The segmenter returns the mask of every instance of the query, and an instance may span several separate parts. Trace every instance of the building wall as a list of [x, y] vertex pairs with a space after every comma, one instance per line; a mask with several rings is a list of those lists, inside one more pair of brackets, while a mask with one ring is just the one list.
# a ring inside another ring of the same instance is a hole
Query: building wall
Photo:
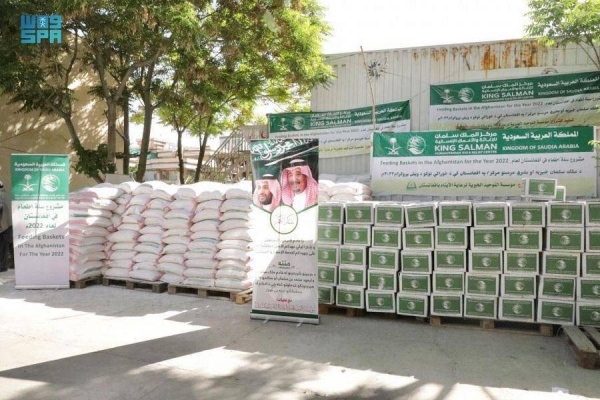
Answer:
[[[0, 96], [0, 177], [8, 191], [11, 187], [10, 180], [10, 154], [68, 154], [72, 166], [77, 158], [74, 152], [70, 148], [70, 135], [63, 119], [55, 115], [42, 115], [38, 112], [19, 113], [20, 104], [9, 104], [10, 96]], [[104, 102], [92, 97], [88, 93], [92, 80], [91, 76], [85, 74], [79, 76], [70, 87], [75, 90], [75, 97], [73, 121], [83, 146], [89, 149], [96, 149], [99, 144], [106, 141], [107, 122], [104, 113], [105, 107]], [[74, 172], [71, 167], [70, 186], [71, 191], [96, 184], [94, 180]], [[122, 147], [122, 140], [117, 138], [118, 147]], [[118, 162], [119, 170], [122, 164]]]
[[[360, 53], [335, 54], [327, 56], [326, 62], [332, 66], [337, 77], [328, 88], [318, 87], [312, 90], [311, 110], [317, 112], [329, 111], [371, 106], [373, 98], [376, 104], [398, 101], [410, 100], [412, 131], [429, 131], [429, 86], [433, 84], [491, 80], [536, 76], [546, 73], [569, 73], [597, 70], [583, 49], [574, 45], [563, 47], [546, 47], [533, 40], [508, 40], [495, 42], [424, 47], [407, 49], [398, 49]], [[319, 168], [321, 173], [348, 174], [369, 173], [369, 155], [321, 159]], [[373, 66], [374, 75], [371, 79], [373, 97], [369, 88], [368, 66]]]

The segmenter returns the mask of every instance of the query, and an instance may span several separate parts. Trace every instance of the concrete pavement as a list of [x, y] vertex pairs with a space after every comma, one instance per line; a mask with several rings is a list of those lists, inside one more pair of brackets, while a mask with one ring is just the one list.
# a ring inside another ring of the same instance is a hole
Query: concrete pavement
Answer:
[[[429, 399], [561, 399], [600, 397], [600, 370], [591, 371], [579, 368], [563, 337], [544, 337], [475, 329], [439, 328], [416, 322], [369, 317], [356, 318], [334, 315], [323, 315], [318, 326], [271, 321], [267, 323], [249, 318], [250, 304], [240, 306], [231, 302], [97, 285], [81, 290], [14, 290], [14, 272], [0, 272], [0, 399], [305, 399], [310, 398]], [[570, 394], [552, 393], [553, 388], [565, 388]]]

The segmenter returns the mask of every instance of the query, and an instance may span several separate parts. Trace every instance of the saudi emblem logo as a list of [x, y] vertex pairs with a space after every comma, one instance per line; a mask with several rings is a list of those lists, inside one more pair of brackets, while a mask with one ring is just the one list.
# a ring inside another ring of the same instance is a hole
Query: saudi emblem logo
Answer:
[[522, 219], [525, 221], [530, 221], [532, 218], [532, 213], [529, 211], [524, 211], [522, 214]]
[[567, 220], [571, 218], [572, 214], [570, 210], [566, 209], [561, 212], [561, 218], [565, 220]]
[[459, 96], [460, 100], [466, 103], [471, 102], [473, 99], [475, 94], [473, 90], [470, 88], [467, 87], [460, 89], [458, 93], [458, 98]]
[[562, 310], [558, 307], [554, 307], [552, 310], [552, 315], [555, 317], [560, 317], [562, 314]]
[[413, 311], [411, 310], [415, 310], [416, 306], [414, 302], [413, 301], [409, 301], [407, 304], [407, 309]]
[[556, 263], [556, 268], [559, 270], [564, 270], [566, 267], [566, 262], [563, 260], [558, 260]]
[[35, 189], [36, 184], [31, 184], [30, 181], [32, 178], [32, 176], [28, 174], [24, 175], [24, 177], [26, 181], [26, 183], [20, 183], [21, 186], [23, 186], [22, 192], [28, 192], [36, 190]]
[[407, 150], [414, 155], [419, 155], [423, 153], [425, 149], [426, 145], [425, 141], [422, 137], [418, 136], [412, 136], [407, 142]]
[[303, 117], [299, 116], [297, 116], [293, 118], [292, 122], [292, 126], [297, 130], [302, 130], [304, 126], [305, 122]]
[[388, 153], [387, 155], [399, 155], [399, 149], [401, 149], [401, 147], [400, 146], [396, 146], [397, 142], [397, 138], [393, 137], [389, 139], [389, 144], [390, 142], [391, 147], [387, 147]]

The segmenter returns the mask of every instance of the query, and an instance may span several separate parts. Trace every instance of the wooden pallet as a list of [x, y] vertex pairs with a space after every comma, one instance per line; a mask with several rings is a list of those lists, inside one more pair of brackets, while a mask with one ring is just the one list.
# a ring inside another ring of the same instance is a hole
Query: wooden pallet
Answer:
[[84, 289], [89, 285], [97, 284], [101, 284], [102, 282], [102, 276], [98, 276], [94, 277], [90, 277], [85, 279], [83, 279], [76, 281], [70, 281], [70, 288], [83, 289]]
[[140, 280], [129, 278], [116, 278], [102, 277], [102, 284], [105, 286], [119, 286], [124, 287], [131, 290], [136, 289], [150, 289], [154, 293], [161, 293], [166, 291], [168, 285], [166, 282], [154, 281], [148, 281]]
[[477, 328], [487, 330], [491, 330], [531, 335], [550, 336], [554, 336], [554, 326], [549, 324], [517, 322], [486, 319], [481, 319], [454, 317], [437, 316], [430, 316], [430, 326], [448, 326], [462, 328]]
[[565, 334], [566, 341], [574, 351], [578, 364], [582, 367], [588, 369], [592, 369], [600, 367], [600, 332], [598, 328], [588, 327], [563, 326], [562, 328]]
[[241, 291], [233, 289], [217, 288], [209, 288], [180, 284], [168, 284], [168, 294], [191, 294], [203, 298], [207, 298], [223, 300], [229, 300], [240, 305], [244, 304], [252, 300], [252, 288]]
[[343, 307], [335, 305], [319, 304], [319, 315], [338, 314], [343, 314], [348, 317], [362, 317], [366, 314], [364, 309], [351, 308]]

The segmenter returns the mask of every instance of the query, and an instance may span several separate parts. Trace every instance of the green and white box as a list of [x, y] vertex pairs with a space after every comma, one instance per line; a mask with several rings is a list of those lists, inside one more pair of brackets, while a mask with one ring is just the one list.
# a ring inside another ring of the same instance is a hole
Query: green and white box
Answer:
[[419, 273], [430, 274], [433, 268], [432, 253], [431, 251], [406, 251], [404, 250], [400, 252], [401, 262], [401, 268], [402, 272], [409, 273]]
[[348, 308], [353, 308], [364, 309], [364, 295], [365, 289], [353, 286], [338, 286], [336, 289], [336, 305]]
[[465, 280], [466, 294], [478, 296], [487, 296], [496, 297], [499, 295], [500, 279], [500, 275], [496, 274], [466, 273]]
[[437, 203], [433, 202], [428, 203], [413, 203], [405, 205], [405, 221], [407, 227], [433, 227], [437, 225], [437, 215], [436, 211]]
[[586, 201], [585, 206], [585, 210], [586, 226], [600, 226], [600, 200], [597, 199], [595, 200]]
[[503, 320], [525, 322], [535, 322], [535, 299], [513, 298], [507, 298], [499, 297], [499, 307], [498, 312], [499, 316], [498, 320]]
[[540, 280], [538, 296], [539, 298], [552, 299], [571, 301], [575, 301], [576, 282], [576, 278], [540, 276]]
[[475, 296], [465, 295], [464, 302], [464, 318], [491, 319], [497, 319], [498, 299], [497, 297], [479, 297]]
[[319, 285], [331, 286], [335, 286], [338, 281], [337, 277], [338, 273], [338, 267], [336, 266], [322, 265], [318, 265], [318, 281]]
[[576, 302], [576, 322], [578, 326], [587, 326], [600, 327], [600, 303]]
[[366, 288], [367, 276], [367, 270], [365, 269], [340, 266], [338, 274], [338, 284], [346, 286], [355, 286], [359, 287]]
[[506, 250], [513, 250], [542, 251], [543, 239], [542, 227], [529, 227], [525, 228], [521, 227], [508, 227], [506, 230]]
[[585, 228], [586, 236], [586, 241], [585, 239], [586, 247], [586, 252], [600, 251], [600, 228]]
[[357, 246], [342, 245], [340, 248], [340, 266], [361, 267], [366, 267], [368, 259], [367, 256], [367, 247], [361, 246]]
[[318, 286], [318, 302], [321, 304], [326, 304], [331, 305], [335, 304], [335, 288], [331, 286]]
[[441, 249], [434, 251], [434, 270], [451, 271], [459, 271], [466, 272], [467, 268], [467, 261], [466, 250], [453, 250]]
[[469, 259], [468, 264], [468, 268], [469, 272], [484, 273], [502, 273], [503, 269], [503, 251], [499, 250], [495, 251], [469, 250], [468, 255]]
[[577, 277], [580, 276], [581, 258], [579, 253], [560, 252], [544, 251], [542, 254], [543, 260], [542, 275], [567, 276]]
[[509, 225], [517, 227], [522, 226], [533, 226], [544, 227], [546, 223], [546, 203], [519, 202], [515, 202], [513, 203], [509, 203]]
[[537, 306], [537, 322], [544, 323], [566, 325], [574, 325], [575, 321], [575, 302], [569, 302], [543, 299], [539, 299]]
[[396, 273], [392, 271], [391, 272], [375, 270], [368, 270], [368, 290], [387, 291], [397, 291], [397, 284]]
[[433, 293], [454, 294], [464, 294], [465, 290], [464, 277], [464, 273], [460, 272], [437, 272], [433, 271]]
[[399, 250], [395, 249], [384, 248], [374, 247], [369, 248], [369, 269], [387, 270], [395, 272], [399, 270]]
[[404, 226], [404, 215], [405, 211], [403, 205], [398, 203], [376, 203], [375, 206], [375, 226], [392, 226], [400, 228]]
[[346, 203], [345, 207], [346, 221], [347, 224], [352, 224], [356, 225], [361, 224], [371, 225], [375, 223], [374, 212], [374, 202], [354, 202], [352, 203]]
[[324, 265], [339, 265], [340, 257], [340, 250], [339, 246], [331, 246], [318, 244], [317, 249], [317, 253], [318, 263]]
[[590, 252], [582, 254], [582, 277], [600, 277], [600, 253], [593, 253]]
[[578, 301], [585, 301], [596, 302], [600, 304], [600, 278], [581, 278], [581, 277], [577, 279], [577, 297], [576, 295]]
[[585, 202], [547, 202], [547, 227], [559, 227], [563, 226], [570, 227], [584, 227], [585, 221]]
[[501, 297], [524, 298], [528, 298], [535, 299], [537, 296], [537, 276], [517, 275], [501, 275]]
[[476, 250], [505, 250], [505, 228], [501, 227], [493, 228], [475, 228], [471, 228], [471, 232], [470, 236], [471, 240], [471, 249]]
[[497, 226], [503, 227], [508, 226], [508, 203], [504, 202], [482, 202], [473, 204], [474, 226], [479, 227], [488, 227], [492, 226], [499, 227]]
[[437, 226], [435, 229], [435, 248], [446, 249], [467, 249], [469, 241], [468, 228], [466, 227], [444, 226]]
[[438, 316], [444, 316], [463, 317], [463, 295], [455, 295], [433, 294], [430, 300], [430, 314]]
[[372, 229], [372, 240], [371, 242], [372, 246], [394, 248], [399, 250], [402, 246], [401, 228], [397, 228], [384, 226], [373, 226]]
[[429, 295], [431, 292], [431, 275], [418, 274], [404, 273], [399, 273], [399, 284], [400, 286], [399, 291], [405, 293], [409, 293], [417, 295]]
[[415, 296], [407, 295], [403, 293], [397, 293], [397, 314], [402, 315], [414, 316], [419, 317], [427, 317], [429, 314], [429, 296]]
[[342, 244], [342, 225], [326, 224], [322, 224], [318, 223], [318, 244]]
[[352, 245], [371, 246], [371, 225], [354, 225], [344, 224], [343, 227], [344, 234], [343, 239], [343, 245]]
[[523, 192], [522, 196], [526, 198], [551, 200], [556, 198], [557, 179], [535, 178], [522, 178], [522, 184]]
[[518, 251], [504, 251], [504, 274], [533, 275], [539, 274], [540, 258], [540, 252]]
[[367, 311], [371, 312], [390, 313], [396, 313], [396, 301], [394, 292], [385, 291], [367, 290], [366, 293], [366, 297], [367, 301], [366, 306]]
[[558, 185], [556, 188], [556, 195], [554, 201], [556, 201], [565, 202], [566, 200], [566, 188], [567, 187]]
[[345, 208], [344, 203], [330, 202], [321, 203], [323, 202], [319, 203], [318, 218], [318, 223], [335, 224], [344, 224], [344, 212]]
[[402, 228], [403, 244], [403, 248], [406, 250], [434, 250], [434, 228]]
[[584, 250], [584, 244], [585, 232], [583, 228], [561, 228], [549, 227], [545, 229], [547, 234], [546, 243], [546, 250], [562, 251], [583, 252]]
[[438, 203], [439, 226], [472, 226], [472, 203], [464, 201], [459, 202], [443, 201]]

